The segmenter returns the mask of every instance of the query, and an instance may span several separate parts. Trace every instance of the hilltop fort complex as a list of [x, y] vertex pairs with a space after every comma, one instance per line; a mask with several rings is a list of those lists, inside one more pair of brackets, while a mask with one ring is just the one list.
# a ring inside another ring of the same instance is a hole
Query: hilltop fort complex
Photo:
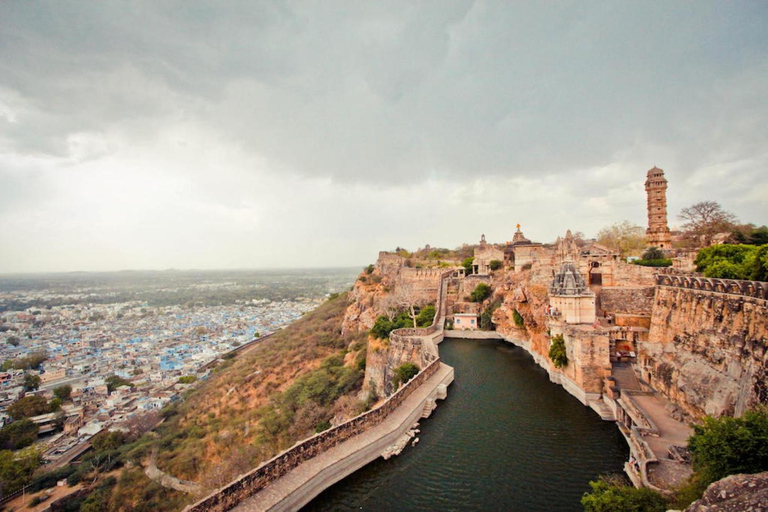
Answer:
[[[427, 249], [414, 252], [380, 252], [376, 263], [355, 282], [343, 324], [344, 332], [368, 332], [382, 315], [391, 314], [395, 295], [400, 306], [435, 304], [435, 318], [429, 327], [395, 329], [385, 341], [369, 338], [363, 394], [373, 391], [385, 400], [379, 407], [301, 443], [193, 506], [191, 510], [224, 510], [247, 498], [254, 508], [291, 508], [307, 502], [318, 492], [399, 443], [420, 417], [428, 416], [453, 379], [453, 370], [440, 361], [438, 345], [445, 337], [496, 338], [523, 348], [548, 372], [550, 378], [607, 421], [615, 422], [631, 449], [624, 469], [635, 485], [668, 492], [685, 480], [691, 471], [685, 447], [692, 423], [706, 415], [739, 415], [753, 406], [768, 403], [768, 283], [705, 278], [692, 272], [690, 254], [674, 252], [667, 220], [666, 201], [667, 181], [662, 170], [656, 167], [647, 172], [647, 244], [661, 249], [674, 260], [674, 266], [662, 269], [630, 264], [615, 251], [596, 242], [578, 239], [568, 230], [553, 244], [538, 243], [526, 238], [519, 224], [508, 242], [492, 243], [482, 234], [468, 269], [457, 258]], [[403, 385], [396, 373], [407, 362], [421, 369], [417, 377]], [[303, 462], [324, 458], [314, 473]], [[478, 289], [490, 289], [486, 297], [476, 297]], [[396, 426], [383, 427], [400, 413]], [[554, 356], [553, 348], [562, 348], [563, 355]]]

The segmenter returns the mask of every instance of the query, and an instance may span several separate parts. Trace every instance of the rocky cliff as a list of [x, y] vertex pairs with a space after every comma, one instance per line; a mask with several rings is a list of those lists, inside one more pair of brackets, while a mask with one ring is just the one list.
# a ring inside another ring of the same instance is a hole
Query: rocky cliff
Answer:
[[696, 417], [706, 415], [739, 415], [749, 408], [759, 403], [768, 403], [768, 302], [762, 299], [726, 293], [667, 286], [656, 286], [649, 341], [640, 343], [640, 360], [645, 378], [650, 384]]

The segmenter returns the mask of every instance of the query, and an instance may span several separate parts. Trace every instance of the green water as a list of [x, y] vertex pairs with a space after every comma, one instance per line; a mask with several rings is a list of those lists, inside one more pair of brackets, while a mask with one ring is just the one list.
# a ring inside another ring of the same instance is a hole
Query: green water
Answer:
[[442, 360], [455, 368], [455, 380], [448, 390], [448, 399], [440, 402], [430, 418], [421, 422], [418, 444], [389, 460], [378, 459], [327, 490], [305, 507], [308, 511], [349, 510], [387, 511], [396, 510], [424, 510], [581, 511], [580, 496], [589, 489], [588, 481], [603, 473], [620, 472], [628, 454], [627, 446], [614, 423], [602, 421], [596, 413], [582, 405], [559, 386], [550, 382], [547, 375], [523, 349], [495, 340], [462, 340], [446, 339], [439, 347]]

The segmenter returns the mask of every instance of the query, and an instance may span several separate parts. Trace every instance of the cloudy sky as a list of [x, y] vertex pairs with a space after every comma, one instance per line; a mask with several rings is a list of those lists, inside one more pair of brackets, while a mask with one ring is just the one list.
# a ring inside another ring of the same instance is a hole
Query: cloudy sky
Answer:
[[581, 2], [434, 1], [160, 2], [46, 2], [7, 0], [0, 8], [0, 272], [186, 268], [308, 267], [362, 265], [374, 261], [378, 250], [429, 245], [451, 247], [478, 240], [483, 232], [494, 243], [510, 239], [518, 221], [529, 238], [547, 243], [570, 228], [594, 236], [600, 228], [625, 219], [645, 226], [644, 177], [653, 164], [664, 169], [669, 180], [670, 225], [681, 208], [701, 200], [716, 200], [745, 222], [768, 223], [768, 2]]

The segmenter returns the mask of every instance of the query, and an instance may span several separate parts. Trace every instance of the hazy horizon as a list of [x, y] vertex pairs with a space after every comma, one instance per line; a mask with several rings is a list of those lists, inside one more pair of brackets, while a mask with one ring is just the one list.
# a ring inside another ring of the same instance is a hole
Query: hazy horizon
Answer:
[[425, 2], [222, 2], [40, 3], [12, 0], [4, 3], [0, 34], [0, 274], [179, 268], [195, 269], [352, 267], [374, 262], [379, 250], [476, 243], [484, 233], [490, 243], [510, 240], [518, 222], [529, 239], [547, 243], [571, 229], [593, 237], [602, 228], [621, 220], [646, 225], [645, 173], [655, 165], [667, 172], [670, 228], [679, 226], [679, 210], [699, 201], [715, 200], [745, 223], [768, 224], [768, 52], [768, 4], [761, 2], [564, 2], [545, 4], [452, 0]]

